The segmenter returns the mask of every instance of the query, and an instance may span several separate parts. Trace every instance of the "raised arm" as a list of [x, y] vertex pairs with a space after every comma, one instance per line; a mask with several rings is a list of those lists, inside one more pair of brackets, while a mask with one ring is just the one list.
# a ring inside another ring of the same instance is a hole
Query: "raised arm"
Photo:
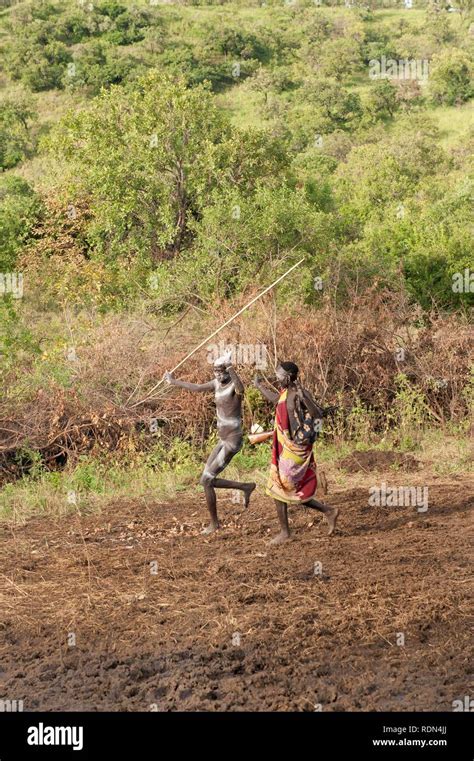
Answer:
[[327, 417], [333, 414], [338, 408], [337, 406], [323, 407], [316, 402], [308, 390], [298, 385], [298, 396], [304, 404], [313, 418], [320, 419]]
[[175, 378], [172, 373], [166, 372], [163, 377], [164, 380], [171, 385], [195, 392], [204, 392], [214, 390], [215, 386], [215, 382], [214, 380], [201, 384], [196, 384], [180, 380]]
[[260, 376], [255, 376], [254, 381], [255, 386], [260, 392], [264, 397], [268, 401], [274, 404], [278, 402], [279, 398], [279, 394], [268, 389], [263, 386], [259, 377]]
[[298, 396], [305, 406], [312, 417], [318, 419], [322, 419], [324, 416], [324, 410], [313, 398], [309, 392], [305, 389], [298, 385], [297, 390]]
[[240, 378], [232, 365], [227, 365], [227, 371], [229, 374], [234, 385], [235, 391], [238, 396], [243, 396], [244, 392], [244, 386]]

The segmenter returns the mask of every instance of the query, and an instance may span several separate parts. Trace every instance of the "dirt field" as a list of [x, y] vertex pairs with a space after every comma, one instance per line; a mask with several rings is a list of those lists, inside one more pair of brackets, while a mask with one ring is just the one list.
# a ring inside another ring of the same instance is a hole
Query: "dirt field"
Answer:
[[[338, 534], [329, 539], [321, 517], [308, 509], [292, 508], [293, 540], [284, 546], [269, 548], [266, 543], [277, 527], [272, 502], [260, 493], [246, 511], [219, 496], [223, 531], [207, 539], [199, 535], [205, 518], [202, 493], [167, 505], [150, 500], [111, 504], [100, 514], [75, 514], [62, 519], [38, 518], [19, 528], [4, 524], [1, 535], [2, 611], [0, 629], [1, 697], [24, 700], [24, 710], [228, 710], [290, 710], [359, 711], [452, 710], [452, 701], [473, 693], [469, 674], [471, 633], [468, 617], [471, 536], [469, 531], [474, 489], [467, 477], [440, 477], [428, 472], [409, 472], [354, 473], [331, 481], [328, 501], [341, 509]], [[429, 512], [419, 514], [414, 507], [369, 508], [367, 486], [384, 480], [390, 484], [429, 485]]]

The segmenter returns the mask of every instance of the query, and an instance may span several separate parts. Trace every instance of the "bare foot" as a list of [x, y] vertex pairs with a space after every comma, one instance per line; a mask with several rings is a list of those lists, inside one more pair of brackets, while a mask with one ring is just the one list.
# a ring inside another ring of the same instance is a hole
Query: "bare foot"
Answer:
[[201, 531], [202, 536], [203, 535], [209, 535], [213, 533], [220, 528], [220, 524], [219, 523], [215, 524], [211, 522], [206, 528]]
[[277, 536], [272, 539], [268, 544], [271, 545], [279, 545], [291, 539], [289, 534], [284, 532], [280, 532]]
[[245, 486], [244, 492], [245, 496], [244, 501], [244, 508], [247, 508], [249, 504], [251, 494], [255, 489], [257, 484], [253, 482]]
[[332, 535], [335, 529], [337, 520], [339, 513], [339, 508], [331, 508], [330, 512], [325, 513], [326, 520], [329, 526], [328, 536]]

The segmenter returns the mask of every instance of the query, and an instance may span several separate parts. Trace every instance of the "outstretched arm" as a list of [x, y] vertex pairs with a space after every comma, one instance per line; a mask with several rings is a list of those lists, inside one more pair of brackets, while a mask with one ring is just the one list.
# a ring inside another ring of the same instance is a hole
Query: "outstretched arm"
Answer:
[[254, 379], [254, 385], [260, 392], [264, 397], [268, 401], [274, 404], [278, 402], [279, 398], [279, 394], [268, 389], [263, 386], [259, 377], [257, 375]]
[[186, 389], [187, 390], [195, 392], [201, 392], [210, 391], [215, 388], [215, 381], [213, 380], [203, 384], [197, 384], [191, 383], [177, 379], [170, 373], [168, 372], [164, 374], [163, 379], [171, 385]]

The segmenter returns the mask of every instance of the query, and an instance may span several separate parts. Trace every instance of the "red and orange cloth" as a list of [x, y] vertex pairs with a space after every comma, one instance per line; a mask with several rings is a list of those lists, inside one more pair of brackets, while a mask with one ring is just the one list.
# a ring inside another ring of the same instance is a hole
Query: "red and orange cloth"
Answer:
[[275, 426], [273, 435], [272, 458], [266, 492], [268, 496], [286, 503], [303, 503], [312, 499], [316, 491], [317, 483], [316, 464], [314, 458], [312, 444], [300, 444], [293, 441], [291, 435], [287, 405], [287, 390], [285, 389], [280, 395], [276, 408]]

